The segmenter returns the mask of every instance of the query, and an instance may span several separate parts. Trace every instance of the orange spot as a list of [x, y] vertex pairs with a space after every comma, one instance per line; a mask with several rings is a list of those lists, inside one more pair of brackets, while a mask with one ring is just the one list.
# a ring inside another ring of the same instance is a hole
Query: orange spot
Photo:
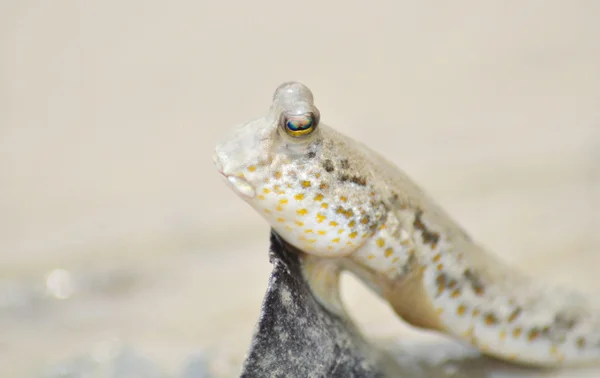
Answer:
[[270, 193], [270, 190], [268, 188], [264, 188], [263, 191], [264, 194], [266, 194]]
[[355, 227], [356, 223], [355, 221], [352, 221], [347, 225], [351, 228]]
[[347, 197], [343, 196], [341, 196], [340, 199], [341, 201], [346, 202], [347, 202]]
[[461, 293], [460, 290], [457, 289], [455, 290], [451, 293], [451, 297], [454, 298], [455, 298], [459, 297]]
[[393, 249], [391, 248], [387, 248], [384, 253], [384, 254], [386, 258], [391, 256], [393, 253]]
[[248, 171], [253, 172], [256, 170], [256, 166], [252, 165], [251, 164], [248, 168]]
[[316, 201], [320, 201], [324, 198], [323, 194], [322, 194], [318, 193], [320, 194], [315, 195], [314, 200]]
[[301, 227], [305, 224], [301, 221], [295, 221], [295, 223], [299, 226]]
[[314, 233], [312, 229], [305, 229], [304, 232], [308, 234], [309, 233]]
[[518, 338], [521, 334], [522, 333], [522, 329], [519, 327], [518, 327], [514, 329], [512, 334], [514, 338]]
[[333, 241], [331, 242], [335, 243], [339, 243], [340, 242], [340, 238], [335, 238], [331, 240]]
[[305, 188], [307, 188], [311, 186], [311, 182], [306, 180], [303, 180], [301, 183], [301, 185]]
[[473, 316], [476, 317], [480, 314], [480, 310], [478, 309], [474, 309], [473, 312]]
[[303, 208], [304, 209], [300, 209], [296, 211], [298, 215], [303, 216], [307, 214], [308, 213], [307, 209]]
[[283, 211], [283, 207], [280, 205], [279, 204], [276, 208], [276, 210], [280, 212]]
[[304, 198], [304, 194], [300, 193], [298, 194], [297, 194], [293, 197], [297, 200], [303, 200]]
[[438, 264], [436, 268], [437, 268], [438, 272], [439, 271], [443, 270], [443, 264]]
[[322, 223], [325, 219], [326, 221], [326, 216], [322, 214], [321, 215], [320, 213], [316, 215], [317, 221], [318, 223]]
[[321, 185], [320, 183], [319, 189], [324, 190], [327, 188], [327, 185], [323, 183]]
[[260, 196], [259, 194], [259, 199], [264, 200], [265, 198], [265, 196], [261, 194]]
[[328, 204], [326, 203], [322, 203], [321, 206], [321, 208], [327, 209], [328, 208]]
[[340, 235], [344, 233], [345, 230], [343, 229], [339, 229], [338, 231], [338, 235], [339, 233]]
[[404, 246], [409, 246], [410, 244], [410, 240], [408, 239], [404, 239], [400, 241], [400, 244]]
[[316, 231], [318, 232], [318, 234], [322, 235], [326, 235], [327, 231], [321, 230]]
[[280, 204], [284, 204], [288, 203], [288, 199], [284, 198], [280, 199], [279, 202]]
[[370, 220], [366, 217], [363, 217], [361, 220], [361, 224], [367, 224], [369, 221]]
[[511, 323], [518, 317], [522, 309], [518, 308], [512, 312], [507, 319], [508, 322]]
[[382, 225], [381, 225], [379, 229], [382, 230], [386, 229], [386, 225], [384, 224]]
[[285, 219], [280, 217], [276, 219], [278, 220], [277, 221], [281, 223], [285, 222]]
[[537, 329], [533, 329], [529, 332], [528, 339], [530, 342], [535, 340], [539, 335], [539, 331]]
[[433, 258], [433, 262], [438, 263], [441, 258], [441, 254], [437, 253], [439, 254], [436, 254]]
[[473, 337], [473, 328], [471, 325], [467, 330], [462, 333], [462, 335], [464, 338], [468, 338], [471, 339], [473, 344], [475, 344]]
[[399, 257], [394, 257], [396, 258], [392, 259], [392, 263], [397, 263], [395, 262], [399, 261]]
[[384, 239], [382, 238], [378, 238], [376, 241], [376, 245], [381, 248], [384, 247], [385, 243]]
[[584, 337], [579, 337], [576, 342], [578, 347], [581, 348], [583, 348], [585, 346], [586, 342]]
[[328, 224], [333, 227], [339, 226], [338, 225], [338, 223], [334, 221], [332, 221]]
[[352, 240], [353, 239], [358, 235], [357, 232], [353, 232], [349, 234], [349, 236]]
[[372, 260], [375, 256], [371, 254], [370, 255], [369, 254], [367, 258], [369, 259], [367, 260]]
[[320, 178], [321, 176], [321, 174], [320, 173], [316, 173], [315, 176], [316, 178]]
[[457, 307], [457, 313], [459, 316], [463, 316], [465, 314], [466, 310], [466, 306], [463, 304], [462, 304]]
[[498, 323], [498, 319], [492, 314], [487, 314], [485, 318], [485, 324], [489, 326], [494, 325]]
[[268, 209], [264, 209], [264, 212], [267, 214], [271, 214], [271, 211]]
[[500, 331], [500, 340], [504, 341], [505, 338], [506, 340], [506, 332], [507, 331], [504, 330]]
[[441, 315], [443, 312], [443, 308], [437, 308], [436, 311], [438, 315]]
[[274, 174], [274, 176], [276, 179], [280, 179], [282, 177], [282, 173], [280, 171], [276, 171]]

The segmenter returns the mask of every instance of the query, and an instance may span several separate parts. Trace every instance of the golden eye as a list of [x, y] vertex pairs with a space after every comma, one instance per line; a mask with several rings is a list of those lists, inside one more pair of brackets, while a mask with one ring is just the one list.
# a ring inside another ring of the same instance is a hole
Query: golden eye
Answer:
[[306, 135], [311, 133], [316, 127], [317, 123], [313, 114], [309, 112], [308, 114], [288, 116], [284, 118], [284, 128], [288, 134], [294, 137], [298, 137]]

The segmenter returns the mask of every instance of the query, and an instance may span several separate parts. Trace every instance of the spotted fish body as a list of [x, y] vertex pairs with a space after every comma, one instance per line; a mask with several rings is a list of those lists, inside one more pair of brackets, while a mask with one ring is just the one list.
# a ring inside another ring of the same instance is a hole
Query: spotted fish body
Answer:
[[450, 334], [475, 346], [485, 353], [524, 364], [550, 366], [600, 361], [600, 312], [592, 308], [588, 301], [575, 293], [553, 290], [534, 283], [490, 254], [477, 244], [433, 201], [400, 170], [377, 153], [320, 122], [320, 115], [309, 89], [300, 83], [283, 83], [276, 91], [268, 115], [237, 127], [217, 148], [213, 159], [217, 168], [237, 194], [259, 212], [286, 241], [304, 252], [305, 275], [318, 298], [331, 310], [345, 315], [339, 296], [339, 273], [343, 270], [351, 271], [389, 303], [400, 317], [413, 325]]

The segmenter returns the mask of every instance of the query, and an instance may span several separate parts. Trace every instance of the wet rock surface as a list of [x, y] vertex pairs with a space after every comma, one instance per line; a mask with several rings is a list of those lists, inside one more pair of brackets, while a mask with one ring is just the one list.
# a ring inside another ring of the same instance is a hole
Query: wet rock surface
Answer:
[[302, 275], [299, 254], [272, 231], [271, 236], [270, 259], [273, 266], [268, 288], [263, 303], [261, 314], [241, 376], [245, 378], [272, 377], [382, 377], [386, 376], [380, 366], [379, 357], [354, 328], [352, 324], [328, 312], [316, 301]]

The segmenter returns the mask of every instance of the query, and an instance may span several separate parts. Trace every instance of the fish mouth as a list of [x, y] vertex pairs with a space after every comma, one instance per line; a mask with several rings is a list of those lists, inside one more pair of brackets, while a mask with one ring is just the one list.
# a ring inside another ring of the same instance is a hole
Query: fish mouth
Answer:
[[224, 168], [223, 163], [216, 152], [213, 156], [213, 162], [217, 170], [226, 180], [235, 192], [239, 195], [245, 198], [251, 199], [256, 196], [256, 191], [253, 185], [240, 173], [227, 172]]
[[227, 175], [226, 177], [236, 192], [242, 196], [251, 199], [256, 196], [256, 190], [245, 178], [238, 176], [231, 175]]

